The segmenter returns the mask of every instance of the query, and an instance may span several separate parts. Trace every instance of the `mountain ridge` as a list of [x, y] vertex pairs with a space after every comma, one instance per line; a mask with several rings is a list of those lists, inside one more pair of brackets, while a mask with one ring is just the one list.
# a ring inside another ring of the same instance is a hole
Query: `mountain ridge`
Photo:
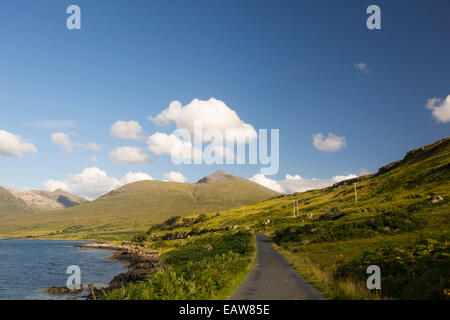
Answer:
[[[280, 195], [281, 194], [249, 180], [220, 171], [201, 179], [196, 183], [183, 183], [154, 180], [139, 181], [122, 186], [103, 195], [92, 201], [86, 202], [70, 208], [42, 211], [33, 216], [26, 212], [13, 218], [16, 228], [30, 236], [46, 234], [54, 235], [69, 230], [85, 230], [91, 234], [102, 235], [121, 228], [123, 232], [131, 232], [136, 228], [153, 223], [161, 222], [173, 215], [182, 216], [219, 211], [239, 206], [257, 203]], [[0, 214], [0, 225], [2, 220]], [[12, 223], [10, 219], [8, 223]]]
[[51, 191], [39, 190], [22, 191], [0, 187], [0, 191], [2, 195], [2, 201], [0, 201], [0, 212], [9, 211], [19, 212], [22, 211], [35, 211], [42, 210], [61, 209], [75, 206], [87, 202], [84, 198], [73, 195], [61, 189], [58, 189], [52, 192]]

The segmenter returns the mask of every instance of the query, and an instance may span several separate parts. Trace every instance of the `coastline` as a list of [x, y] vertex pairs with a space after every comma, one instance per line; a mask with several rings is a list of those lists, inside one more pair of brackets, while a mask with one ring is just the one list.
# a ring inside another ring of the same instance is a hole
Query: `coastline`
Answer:
[[106, 288], [92, 288], [94, 295], [90, 291], [86, 298], [90, 300], [100, 297], [105, 293], [121, 287], [130, 283], [136, 283], [145, 280], [150, 275], [160, 270], [164, 267], [159, 255], [144, 249], [140, 247], [128, 245], [117, 245], [107, 242], [103, 242], [101, 243], [92, 243], [80, 245], [75, 245], [74, 247], [82, 249], [97, 249], [110, 250], [115, 252], [108, 259], [115, 261], [120, 261], [126, 263], [129, 270], [115, 276], [110, 282]]

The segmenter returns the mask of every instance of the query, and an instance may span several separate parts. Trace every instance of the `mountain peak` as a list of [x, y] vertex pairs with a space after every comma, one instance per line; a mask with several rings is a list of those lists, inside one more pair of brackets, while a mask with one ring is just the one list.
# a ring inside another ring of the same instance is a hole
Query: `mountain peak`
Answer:
[[212, 183], [223, 182], [231, 180], [234, 176], [224, 171], [219, 169], [214, 173], [199, 180], [197, 183]]

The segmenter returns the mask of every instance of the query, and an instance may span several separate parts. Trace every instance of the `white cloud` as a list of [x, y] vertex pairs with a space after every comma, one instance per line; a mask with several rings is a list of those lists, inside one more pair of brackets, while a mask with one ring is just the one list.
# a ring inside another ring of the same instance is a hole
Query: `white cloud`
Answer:
[[367, 63], [361, 62], [354, 64], [354, 67], [359, 71], [364, 74], [366, 74], [370, 72], [370, 69]]
[[152, 161], [148, 154], [140, 147], [135, 147], [126, 146], [122, 147], [119, 147], [114, 150], [110, 152], [109, 157], [113, 162], [118, 163], [129, 163], [127, 164], [136, 163], [148, 163], [152, 162]]
[[9, 156], [19, 157], [26, 153], [37, 153], [37, 150], [36, 146], [29, 142], [25, 141], [22, 137], [0, 129], [0, 155]]
[[183, 183], [187, 180], [180, 172], [176, 172], [172, 171], [167, 173], [166, 173], [163, 175], [165, 179], [166, 179], [171, 182], [178, 182]]
[[268, 188], [275, 191], [282, 193], [286, 193], [285, 189], [283, 188], [279, 182], [273, 179], [268, 178], [262, 174], [256, 174], [252, 177], [248, 179]]
[[[252, 125], [246, 123], [240, 119], [236, 112], [229, 107], [224, 102], [211, 97], [208, 101], [204, 100], [195, 99], [190, 103], [183, 107], [179, 101], [172, 101], [169, 106], [155, 117], [148, 117], [149, 120], [160, 126], [165, 126], [173, 122], [180, 129], [186, 129], [193, 135], [196, 122], [200, 122], [204, 131], [210, 129], [216, 129], [222, 132], [223, 136], [226, 137], [226, 132], [242, 139], [247, 142], [257, 137], [256, 131]], [[206, 137], [204, 141], [209, 141]]]
[[149, 139], [147, 141], [148, 149], [156, 155], [169, 154], [173, 154], [173, 156], [179, 159], [200, 159], [202, 155], [201, 150], [195, 149], [190, 141], [183, 142], [180, 138], [174, 135], [169, 135], [165, 133], [158, 132], [147, 138]]
[[51, 179], [43, 183], [43, 188], [49, 191], [54, 191], [59, 188], [73, 194], [86, 197], [91, 199], [99, 196], [121, 186], [121, 184], [118, 179], [108, 176], [106, 172], [96, 167], [83, 169], [82, 173], [74, 174], [69, 174], [64, 180], [55, 180]]
[[340, 137], [336, 135], [333, 133], [329, 133], [327, 138], [324, 138], [323, 134], [322, 133], [318, 133], [318, 134], [313, 135], [313, 144], [316, 149], [321, 151], [328, 152], [335, 152], [345, 147], [346, 145], [346, 138], [344, 137]]
[[135, 182], [147, 180], [154, 180], [154, 178], [147, 174], [142, 172], [128, 172], [120, 181], [122, 185], [129, 184]]
[[203, 154], [202, 155], [202, 150], [194, 148], [190, 141], [183, 142], [178, 136], [171, 134], [169, 135], [165, 133], [158, 132], [147, 138], [148, 149], [158, 156], [164, 154], [170, 154], [176, 159], [182, 160], [187, 159], [191, 160], [202, 159], [205, 163], [210, 164], [214, 163], [221, 164], [228, 157], [235, 159], [238, 158], [233, 150], [227, 148], [222, 145], [218, 145], [213, 143], [205, 147]]
[[89, 143], [72, 142], [70, 138], [70, 134], [62, 132], [51, 133], [51, 138], [52, 142], [62, 148], [66, 151], [70, 153], [74, 152], [73, 151], [73, 148], [77, 148], [91, 150], [102, 150], [101, 146], [91, 142]]
[[53, 133], [51, 134], [51, 138], [52, 142], [62, 148], [66, 151], [70, 153], [73, 151], [72, 148], [72, 143], [70, 140], [69, 134], [61, 132], [56, 132], [58, 133]]
[[76, 195], [85, 197], [89, 199], [93, 199], [97, 197], [122, 186], [129, 183], [145, 180], [154, 180], [151, 176], [142, 172], [129, 172], [120, 180], [116, 178], [108, 176], [106, 172], [97, 167], [85, 168], [81, 173], [75, 174], [70, 174], [65, 178], [61, 180], [55, 180], [51, 179], [42, 184], [42, 186], [45, 190], [54, 191], [59, 188]]
[[112, 137], [124, 139], [139, 140], [143, 139], [142, 138], [142, 128], [138, 122], [136, 121], [117, 121], [117, 122], [113, 124], [110, 128], [110, 136]]
[[445, 100], [444, 100], [437, 98], [433, 98], [428, 100], [426, 106], [426, 108], [432, 111], [432, 114], [434, 118], [438, 121], [442, 123], [446, 123], [450, 122], [450, 95], [448, 95]]
[[249, 179], [264, 186], [275, 191], [283, 193], [288, 193], [303, 192], [308, 190], [324, 188], [334, 184], [341, 181], [349, 179], [356, 178], [357, 176], [353, 174], [345, 175], [340, 175], [327, 179], [305, 179], [298, 175], [291, 175], [287, 174], [283, 180], [276, 180], [268, 178], [261, 174], [257, 174]]

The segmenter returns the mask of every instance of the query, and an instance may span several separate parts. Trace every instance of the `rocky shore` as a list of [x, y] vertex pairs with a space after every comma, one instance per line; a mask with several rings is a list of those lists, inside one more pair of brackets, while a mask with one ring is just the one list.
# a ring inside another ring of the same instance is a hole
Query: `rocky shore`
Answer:
[[95, 243], [93, 244], [89, 244], [76, 246], [76, 247], [86, 249], [106, 249], [115, 251], [110, 259], [116, 261], [121, 261], [127, 264], [128, 271], [118, 275], [109, 283], [108, 287], [100, 289], [94, 287], [88, 291], [90, 291], [87, 297], [89, 299], [93, 299], [101, 297], [103, 293], [113, 290], [129, 283], [135, 283], [143, 280], [153, 273], [163, 268], [163, 264], [159, 255], [140, 247], [128, 245], [116, 245], [108, 243]]

